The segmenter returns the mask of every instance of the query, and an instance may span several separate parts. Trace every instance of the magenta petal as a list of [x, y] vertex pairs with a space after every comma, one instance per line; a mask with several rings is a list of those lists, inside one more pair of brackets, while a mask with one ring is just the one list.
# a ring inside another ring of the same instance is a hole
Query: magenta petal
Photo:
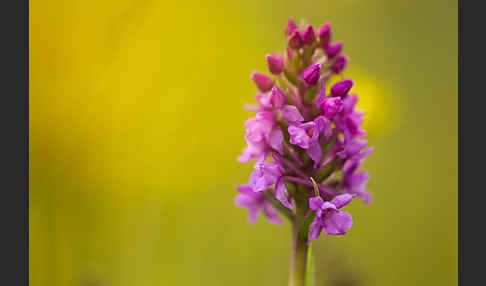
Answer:
[[314, 162], [314, 168], [316, 168], [320, 162], [322, 158], [322, 150], [318, 140], [314, 141], [309, 145], [308, 152], [309, 156]]
[[244, 207], [248, 207], [251, 206], [254, 200], [249, 196], [245, 194], [240, 194], [236, 196], [234, 201], [236, 205]]
[[320, 219], [316, 217], [312, 222], [309, 227], [309, 231], [308, 244], [313, 240], [318, 238], [319, 237], [321, 233], [323, 228], [323, 224]]
[[265, 150], [263, 153], [256, 158], [256, 163], [260, 163], [264, 162], [267, 156], [270, 152], [267, 151], [269, 150]]
[[265, 215], [270, 222], [276, 224], [280, 224], [284, 221], [279, 217], [279, 213], [278, 210], [274, 208], [271, 204], [265, 201], [264, 205], [263, 203], [263, 208], [262, 210]]
[[326, 234], [331, 235], [341, 235], [345, 234], [347, 229], [351, 228], [353, 223], [351, 215], [344, 211], [334, 210], [336, 211], [329, 211], [325, 219], [323, 220], [323, 224]]
[[318, 117], [314, 119], [314, 122], [318, 133], [320, 133], [324, 131], [325, 127], [325, 125], [329, 123], [329, 121], [323, 116], [318, 116]]
[[356, 195], [348, 194], [344, 194], [334, 197], [331, 201], [332, 205], [333, 204], [339, 209], [346, 205], [350, 203], [355, 196]]
[[258, 142], [263, 140], [263, 135], [264, 131], [262, 130], [268, 129], [268, 127], [256, 118], [255, 117], [247, 120], [244, 125], [246, 132], [245, 139], [246, 139], [252, 142]]
[[255, 117], [256, 118], [259, 120], [262, 120], [266, 122], [266, 124], [270, 124], [275, 123], [275, 115], [270, 111], [261, 111], [263, 112], [258, 112]]
[[326, 117], [332, 117], [340, 112], [342, 108], [343, 102], [343, 101], [340, 97], [336, 96], [337, 97], [328, 97], [324, 99], [321, 103], [320, 108], [323, 112]]
[[346, 127], [351, 136], [364, 136], [366, 135], [366, 131], [360, 128], [363, 121], [363, 113], [358, 111], [354, 111], [346, 117], [344, 121], [345, 125], [345, 129]]
[[293, 205], [291, 203], [288, 198], [288, 194], [284, 181], [285, 180], [281, 177], [277, 182], [275, 187], [276, 191], [276, 198], [286, 207], [290, 209], [293, 209]]
[[313, 210], [318, 210], [324, 202], [322, 198], [320, 197], [311, 197], [309, 200], [309, 208]]
[[257, 219], [260, 211], [262, 211], [271, 223], [282, 223], [281, 219], [278, 212], [265, 197], [262, 193], [257, 193], [253, 192], [250, 185], [241, 185], [236, 187], [240, 193], [235, 199], [235, 204], [243, 207], [247, 208], [248, 212], [248, 218], [251, 223], [255, 223]]
[[354, 173], [351, 177], [351, 184], [358, 189], [364, 189], [364, 185], [365, 185], [369, 178], [369, 176], [368, 172], [361, 172], [359, 173]]
[[372, 201], [371, 195], [368, 191], [364, 190], [360, 191], [362, 192], [357, 193], [360, 198], [367, 204], [371, 203]]
[[251, 195], [253, 192], [251, 186], [247, 184], [243, 184], [245, 185], [239, 185], [236, 187], [239, 192], [244, 194]]
[[321, 210], [324, 211], [332, 211], [337, 210], [336, 206], [330, 202], [327, 201], [325, 202], [321, 205]]
[[[366, 140], [358, 139], [352, 139], [347, 141], [345, 147], [344, 145], [344, 150], [338, 153], [339, 156], [344, 159], [352, 157], [358, 154], [368, 143]], [[365, 155], [366, 157], [366, 152]]]
[[303, 116], [300, 113], [296, 106], [292, 105], [284, 105], [281, 109], [281, 113], [283, 118], [292, 123], [296, 122], [300, 122], [304, 120]]
[[[342, 113], [345, 115], [352, 113], [358, 101], [358, 98], [356, 94], [349, 94], [343, 98], [343, 106]], [[339, 91], [334, 91], [337, 92], [341, 92]]]
[[332, 133], [332, 122], [323, 116], [318, 116], [314, 121], [315, 123], [319, 134], [323, 133], [326, 137], [329, 137]]
[[347, 160], [344, 164], [342, 169], [345, 176], [353, 174], [355, 171], [361, 167], [362, 161], [358, 160]]
[[[267, 186], [266, 184], [265, 186], [265, 181], [262, 175], [255, 167], [264, 162], [259, 163], [255, 164], [254, 168], [255, 170], [250, 174], [249, 183], [251, 186], [253, 191], [256, 192], [260, 192], [264, 190]], [[268, 186], [270, 185], [272, 184], [268, 184]]]
[[260, 92], [256, 94], [256, 98], [260, 106], [263, 110], [271, 110], [272, 106], [271, 99], [270, 95], [268, 95]]
[[283, 155], [283, 144], [282, 146], [283, 138], [283, 134], [281, 130], [282, 129], [275, 129], [270, 133], [269, 138], [269, 142], [268, 142], [271, 147], [279, 152], [279, 154]]
[[235, 197], [234, 203], [239, 206], [247, 208], [248, 212], [248, 219], [251, 223], [255, 223], [258, 217], [259, 208], [258, 203], [258, 199], [252, 196], [242, 193]]
[[253, 142], [249, 140], [247, 140], [248, 147], [247, 145], [247, 147], [243, 149], [243, 154], [238, 157], [237, 161], [240, 162], [246, 162], [264, 155], [265, 154], [267, 149], [267, 145], [263, 142]]
[[353, 155], [359, 153], [368, 143], [368, 141], [366, 140], [358, 139], [354, 139], [349, 141], [345, 148], [346, 148], [348, 153]]
[[292, 125], [291, 124], [288, 128], [288, 132], [290, 136], [290, 143], [298, 146], [306, 150], [309, 146], [310, 140], [310, 138], [305, 130], [296, 126]]
[[374, 148], [375, 147], [371, 147], [366, 150], [362, 152], [361, 152], [353, 157], [354, 160], [359, 160], [363, 159], [371, 153], [373, 152]]
[[248, 111], [259, 112], [261, 110], [260, 106], [253, 104], [245, 104], [243, 108], [243, 109]]
[[276, 183], [277, 181], [285, 171], [282, 166], [276, 163], [272, 162], [259, 162], [261, 163], [256, 163], [254, 167], [254, 171], [251, 173], [249, 183], [253, 189], [254, 192], [259, 192], [263, 191], [270, 186]]
[[267, 138], [269, 134], [272, 130], [275, 124], [275, 117], [273, 113], [268, 111], [261, 111], [256, 114], [256, 116], [247, 120], [244, 125], [246, 132], [245, 139], [254, 142], [258, 142], [262, 141]]

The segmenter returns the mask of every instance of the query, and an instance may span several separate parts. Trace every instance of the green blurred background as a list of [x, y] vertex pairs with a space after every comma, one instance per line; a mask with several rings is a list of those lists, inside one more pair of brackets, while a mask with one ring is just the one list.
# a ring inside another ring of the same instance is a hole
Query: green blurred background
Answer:
[[247, 223], [247, 210], [234, 206], [235, 186], [247, 181], [252, 165], [235, 162], [245, 144], [243, 123], [252, 113], [242, 109], [243, 104], [253, 102], [256, 89], [249, 77], [251, 70], [267, 71], [264, 55], [284, 47], [283, 29], [288, 17], [303, 18], [317, 27], [328, 20], [332, 23], [335, 40], [344, 40], [344, 49], [350, 60], [345, 76], [355, 78], [360, 108], [366, 111], [365, 122], [370, 142], [376, 149], [364, 166], [372, 174], [368, 187], [375, 201], [370, 206], [356, 200], [347, 209], [353, 216], [355, 224], [347, 236], [335, 237], [323, 236], [317, 244], [317, 268], [319, 285], [457, 285], [457, 2], [445, 0], [422, 1], [352, 0], [330, 1], [187, 0], [171, 1], [134, 0], [82, 1], [30, 1], [30, 277], [31, 285], [123, 286], [130, 285], [287, 285], [290, 225], [272, 225], [262, 218], [254, 225]]

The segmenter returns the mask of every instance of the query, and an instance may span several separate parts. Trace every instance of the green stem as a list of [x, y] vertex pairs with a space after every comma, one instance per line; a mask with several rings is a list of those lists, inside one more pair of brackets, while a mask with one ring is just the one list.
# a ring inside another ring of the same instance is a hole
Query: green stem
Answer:
[[297, 76], [296, 76], [290, 71], [288, 69], [284, 69], [284, 74], [289, 82], [296, 86], [296, 87], [300, 87], [300, 82]]
[[309, 245], [307, 264], [306, 284], [306, 286], [315, 286], [315, 261], [314, 254], [315, 256], [314, 249], [314, 242], [311, 242]]
[[292, 242], [290, 262], [289, 279], [289, 286], [305, 286], [306, 282], [307, 266], [309, 252], [309, 248], [307, 244], [307, 231], [302, 229], [306, 227], [305, 208], [300, 207], [298, 206], [296, 215], [294, 223], [292, 225]]

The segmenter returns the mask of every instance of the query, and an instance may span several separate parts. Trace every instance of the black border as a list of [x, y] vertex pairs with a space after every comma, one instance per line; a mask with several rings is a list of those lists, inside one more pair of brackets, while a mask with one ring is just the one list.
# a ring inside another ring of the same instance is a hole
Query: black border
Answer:
[[486, 47], [484, 39], [485, 35], [484, 31], [486, 15], [480, 1], [459, 1], [458, 14], [458, 84], [459, 92], [458, 96], [459, 118], [458, 143], [459, 149], [458, 156], [458, 177], [459, 181], [458, 200], [459, 219], [458, 232], [458, 265], [459, 285], [485, 285], [484, 273], [485, 275], [484, 263], [486, 255], [485, 247], [486, 237], [484, 229], [486, 187], [484, 182], [486, 178], [485, 169], [485, 140], [483, 139], [485, 131], [486, 99], [484, 83], [486, 82], [484, 69], [486, 65], [485, 56]]
[[28, 36], [29, 30], [29, 4], [28, 0], [1, 1], [0, 29], [2, 38], [1, 53], [2, 60], [0, 65], [2, 73], [0, 104], [1, 108], [0, 117], [2, 136], [2, 154], [1, 158], [2, 174], [1, 190], [3, 195], [1, 199], [0, 213], [1, 237], [3, 242], [0, 247], [1, 258], [3, 262], [0, 285], [29, 285], [29, 228], [28, 224], [29, 206], [28, 194], [29, 182], [29, 143], [28, 139], [29, 131], [29, 87], [28, 74], [29, 40]]

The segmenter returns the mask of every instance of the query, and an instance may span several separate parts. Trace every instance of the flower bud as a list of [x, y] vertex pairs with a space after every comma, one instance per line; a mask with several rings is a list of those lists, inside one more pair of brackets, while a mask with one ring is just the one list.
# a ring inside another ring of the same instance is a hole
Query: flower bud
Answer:
[[313, 85], [317, 84], [318, 81], [320, 76], [321, 68], [320, 64], [318, 63], [310, 66], [302, 73], [302, 77], [305, 82], [309, 85]]
[[305, 30], [302, 37], [304, 45], [308, 45], [312, 44], [315, 40], [315, 33], [313, 28], [312, 25], [309, 24]]
[[321, 44], [321, 45], [325, 50], [329, 44], [332, 35], [331, 32], [331, 28], [329, 23], [326, 23], [317, 30], [318, 34]]
[[298, 29], [298, 27], [295, 22], [293, 18], [289, 18], [287, 25], [285, 29], [285, 34], [286, 36], [290, 36], [293, 31], [293, 30]]
[[354, 81], [350, 79], [345, 79], [336, 83], [332, 86], [330, 91], [333, 96], [345, 97], [354, 84]]
[[343, 55], [339, 55], [335, 61], [332, 67], [331, 68], [334, 73], [341, 73], [344, 69], [346, 67], [347, 61], [347, 57]]
[[268, 76], [262, 73], [258, 72], [253, 72], [251, 75], [251, 79], [254, 81], [258, 88], [261, 92], [267, 92], [271, 90], [274, 84], [272, 79]]
[[269, 70], [272, 74], [276, 75], [280, 74], [283, 70], [285, 65], [284, 60], [281, 56], [277, 55], [266, 55], [266, 59], [268, 64], [268, 68]]
[[343, 44], [342, 42], [336, 42], [338, 43], [328, 45], [328, 46], [325, 51], [327, 56], [330, 58], [333, 58], [341, 52]]
[[276, 86], [273, 86], [272, 88], [269, 96], [270, 100], [271, 103], [274, 108], [279, 108], [285, 103], [286, 99], [286, 97], [282, 90]]
[[298, 29], [294, 29], [291, 34], [288, 41], [288, 46], [292, 49], [298, 49], [302, 47], [303, 45], [303, 41], [300, 33]]

